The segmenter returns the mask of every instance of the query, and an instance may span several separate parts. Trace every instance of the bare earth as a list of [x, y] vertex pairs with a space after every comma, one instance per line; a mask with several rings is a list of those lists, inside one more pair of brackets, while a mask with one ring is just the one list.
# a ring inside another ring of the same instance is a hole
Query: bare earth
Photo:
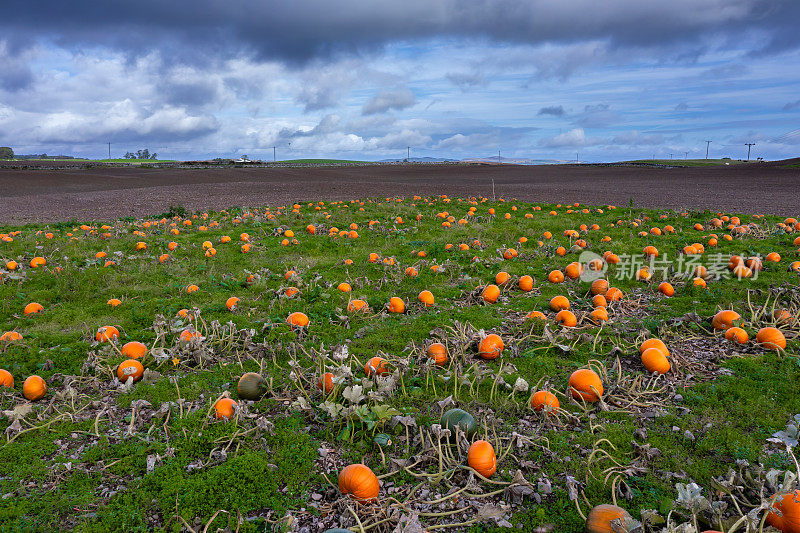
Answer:
[[237, 206], [279, 205], [296, 201], [327, 200], [348, 200], [354, 198], [446, 194], [450, 196], [492, 196], [492, 179], [496, 196], [536, 202], [628, 205], [632, 197], [635, 206], [751, 213], [769, 213], [800, 216], [800, 168], [782, 168], [783, 164], [753, 164], [706, 168], [662, 168], [627, 166], [564, 165], [552, 166], [478, 165], [378, 165], [342, 167], [281, 168], [154, 168], [118, 167], [83, 168], [80, 164], [60, 164], [58, 169], [29, 165], [25, 168], [9, 168], [12, 164], [0, 163], [0, 224], [68, 221], [103, 221], [128, 216], [157, 215], [178, 204], [190, 211], [216, 210]]

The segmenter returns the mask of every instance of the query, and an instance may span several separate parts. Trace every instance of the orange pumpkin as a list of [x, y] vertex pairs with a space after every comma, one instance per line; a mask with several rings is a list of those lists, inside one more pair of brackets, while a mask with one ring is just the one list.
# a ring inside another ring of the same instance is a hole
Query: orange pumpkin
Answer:
[[127, 343], [122, 347], [121, 352], [122, 355], [130, 359], [139, 359], [143, 357], [147, 354], [147, 349], [146, 345], [140, 342], [136, 341], [132, 341]]
[[565, 297], [560, 295], [552, 298], [549, 304], [550, 308], [554, 311], [560, 311], [564, 309], [570, 309], [570, 304], [569, 300]]
[[606, 299], [610, 302], [622, 300], [623, 294], [621, 290], [615, 287], [610, 287], [605, 295]]
[[614, 533], [633, 530], [636, 523], [629, 513], [623, 509], [613, 505], [603, 504], [595, 507], [591, 510], [586, 520], [586, 533]]
[[337, 287], [337, 289], [341, 292], [350, 292], [353, 290], [352, 289], [351, 285], [345, 282], [341, 282]]
[[489, 303], [495, 303], [500, 295], [500, 290], [498, 286], [493, 284], [490, 284], [485, 287], [482, 292], [482, 296], [483, 300]]
[[504, 349], [504, 342], [500, 336], [492, 333], [483, 338], [479, 343], [478, 356], [484, 359], [495, 359], [501, 355]]
[[379, 481], [377, 477], [370, 468], [362, 464], [351, 464], [343, 469], [339, 475], [338, 480], [339, 490], [344, 494], [348, 494], [353, 498], [360, 500], [371, 500], [378, 497], [379, 491]]
[[47, 391], [47, 385], [44, 379], [37, 375], [32, 375], [26, 379], [23, 385], [23, 396], [30, 401], [36, 401], [44, 397]]
[[511, 277], [507, 272], [503, 271], [501, 271], [496, 275], [495, 280], [495, 281], [498, 286], [502, 286], [506, 284], [511, 278]]
[[226, 302], [226, 305], [227, 309], [233, 311], [237, 306], [240, 300], [238, 297], [233, 296], [229, 298], [228, 298]]
[[218, 419], [229, 419], [233, 417], [235, 413], [235, 408], [238, 404], [234, 400], [230, 398], [221, 398], [214, 404], [215, 416]]
[[658, 291], [668, 297], [670, 297], [674, 295], [674, 288], [670, 283], [666, 282], [661, 282], [658, 287]]
[[766, 523], [785, 533], [800, 533], [800, 489], [792, 493], [785, 494], [780, 501], [776, 501], [772, 507], [780, 512], [781, 516], [774, 512], [770, 512], [767, 516]]
[[394, 313], [401, 314], [405, 312], [406, 307], [404, 302], [401, 298], [397, 297], [391, 297], [389, 302], [387, 308], [390, 313]]
[[556, 411], [559, 409], [560, 405], [558, 398], [551, 392], [540, 390], [535, 393], [531, 398], [530, 403], [531, 407], [536, 411], [540, 411], [544, 410], [545, 414], [551, 411]]
[[609, 288], [609, 282], [604, 279], [597, 279], [592, 282], [590, 290], [591, 294], [596, 295], [605, 295]]
[[331, 372], [327, 372], [318, 378], [318, 388], [326, 394], [329, 394], [334, 389], [335, 383], [335, 377]]
[[290, 325], [292, 329], [303, 328], [308, 326], [309, 322], [308, 316], [301, 312], [293, 312], [288, 316], [286, 321]]
[[552, 283], [562, 283], [564, 280], [564, 274], [559, 270], [552, 270], [548, 275], [548, 280]]
[[[589, 319], [594, 323], [599, 325], [600, 323], [608, 320], [609, 316], [607, 310], [603, 307], [598, 307], [594, 309], [589, 313]], [[597, 295], [601, 297], [601, 295]]]
[[542, 312], [538, 311], [532, 311], [526, 315], [526, 319], [533, 319], [545, 321], [547, 320], [547, 318]]
[[117, 328], [113, 326], [105, 326], [100, 328], [99, 328], [95, 336], [95, 340], [98, 342], [112, 342], [118, 340], [119, 336], [119, 332]]
[[756, 338], [756, 342], [766, 349], [769, 350], [782, 350], [786, 348], [786, 339], [782, 332], [776, 328], [772, 327], [764, 327], [757, 332]]
[[4, 369], [0, 369], [0, 386], [11, 388], [15, 387], [14, 386], [14, 381], [13, 377], [11, 373]]
[[366, 376], [384, 375], [389, 373], [388, 362], [383, 357], [376, 356], [369, 359], [365, 365], [364, 369]]
[[599, 307], [603, 307], [604, 308], [608, 306], [608, 303], [604, 295], [600, 294], [596, 294], [591, 300], [592, 304], [595, 308]]
[[532, 277], [528, 275], [524, 275], [519, 278], [518, 285], [520, 289], [525, 292], [529, 292], [533, 289], [533, 285], [534, 281]]
[[583, 266], [578, 262], [573, 262], [568, 265], [565, 269], [566, 278], [567, 277], [574, 280], [579, 278], [583, 271]]
[[563, 309], [557, 313], [555, 319], [557, 323], [566, 327], [575, 327], [577, 324], [577, 319], [575, 315], [569, 310]]
[[659, 374], [665, 374], [670, 370], [671, 366], [666, 356], [663, 351], [657, 348], [647, 348], [641, 355], [641, 359], [642, 363], [649, 372], [655, 372]]
[[27, 315], [37, 314], [43, 312], [44, 308], [40, 303], [33, 302], [26, 305], [24, 309], [24, 314]]
[[740, 344], [746, 344], [749, 340], [749, 336], [747, 332], [743, 329], [738, 327], [730, 327], [725, 332], [725, 338], [728, 340], [734, 341]]
[[426, 306], [424, 307], [431, 307], [435, 304], [435, 300], [434, 296], [431, 291], [427, 290], [422, 290], [418, 296], [418, 300]]
[[670, 353], [664, 342], [659, 339], [655, 338], [645, 340], [639, 347], [640, 354], [643, 354], [647, 350], [652, 348], [656, 348], [662, 351], [666, 357], [670, 357]]
[[493, 446], [488, 442], [484, 440], [478, 440], [471, 445], [468, 451], [467, 461], [469, 466], [485, 478], [489, 478], [497, 471], [497, 460]]
[[443, 366], [448, 362], [448, 356], [446, 347], [441, 343], [432, 343], [428, 348], [426, 352], [428, 357], [434, 361], [436, 365]]
[[349, 302], [348, 307], [348, 312], [352, 313], [361, 312], [365, 313], [369, 312], [369, 308], [368, 303], [363, 300], [358, 299], [354, 299]]
[[23, 336], [19, 332], [15, 331], [10, 331], [0, 335], [0, 342], [15, 342], [23, 340]]
[[124, 361], [118, 366], [116, 374], [119, 380], [124, 383], [132, 376], [135, 383], [137, 381], [143, 376], [144, 369], [142, 364], [135, 359], [129, 359]]
[[741, 319], [741, 315], [733, 310], [721, 310], [715, 314], [712, 320], [712, 327], [716, 330], [726, 330], [733, 326], [735, 321]]
[[572, 396], [576, 399], [583, 399], [588, 402], [596, 402], [601, 398], [604, 391], [602, 382], [599, 376], [593, 371], [589, 369], [579, 369], [571, 374], [568, 382]]

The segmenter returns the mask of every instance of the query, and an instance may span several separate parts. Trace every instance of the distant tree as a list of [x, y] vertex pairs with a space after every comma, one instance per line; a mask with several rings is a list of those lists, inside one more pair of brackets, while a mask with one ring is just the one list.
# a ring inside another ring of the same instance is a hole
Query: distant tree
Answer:
[[137, 153], [127, 152], [125, 155], [125, 159], [136, 159], [157, 160], [157, 153], [150, 154], [148, 148], [141, 150], [137, 150]]
[[13, 159], [14, 157], [14, 153], [11, 147], [0, 147], [0, 159]]

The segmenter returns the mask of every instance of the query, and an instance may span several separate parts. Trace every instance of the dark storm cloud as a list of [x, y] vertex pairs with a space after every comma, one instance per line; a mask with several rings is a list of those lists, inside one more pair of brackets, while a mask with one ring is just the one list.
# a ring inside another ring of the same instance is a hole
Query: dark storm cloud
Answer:
[[566, 113], [563, 106], [550, 106], [548, 107], [543, 107], [538, 111], [537, 115], [549, 115], [557, 117], [563, 117]]
[[759, 43], [751, 53], [767, 53], [796, 48], [800, 41], [795, 22], [800, 19], [800, 3], [795, 0], [677, 0], [670, 2], [642, 2], [638, 0], [611, 0], [601, 3], [589, 0], [409, 0], [405, 2], [348, 0], [280, 0], [219, 2], [215, 0], [159, 0], [121, 1], [5, 0], [0, 32], [19, 46], [36, 38], [50, 40], [63, 47], [106, 46], [136, 55], [159, 49], [170, 60], [200, 63], [219, 57], [245, 55], [295, 62], [321, 56], [379, 46], [388, 42], [436, 37], [464, 37], [516, 43], [565, 43], [589, 40], [607, 40], [615, 47], [663, 47], [675, 42], [689, 47], [713, 38], [739, 43], [743, 37], [753, 36]]
[[12, 55], [12, 51], [2, 42], [0, 42], [0, 88], [13, 92], [28, 88], [33, 80], [33, 75], [29, 67], [20, 59]]

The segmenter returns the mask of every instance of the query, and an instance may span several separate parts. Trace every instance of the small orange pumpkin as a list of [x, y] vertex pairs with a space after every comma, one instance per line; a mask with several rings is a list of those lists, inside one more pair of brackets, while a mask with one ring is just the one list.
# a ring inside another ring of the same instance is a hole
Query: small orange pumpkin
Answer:
[[47, 391], [47, 385], [44, 379], [37, 375], [32, 375], [26, 379], [23, 385], [23, 396], [30, 401], [36, 401], [44, 397]]
[[377, 477], [370, 468], [362, 464], [351, 464], [343, 469], [340, 473], [338, 479], [339, 490], [344, 494], [348, 494], [353, 498], [360, 500], [371, 500], [378, 497], [379, 491], [379, 481]]
[[504, 342], [500, 336], [492, 333], [483, 338], [479, 343], [478, 356], [484, 359], [495, 359], [501, 355], [504, 349]]
[[334, 389], [335, 383], [335, 379], [334, 375], [330, 372], [325, 372], [318, 379], [318, 388], [326, 394], [328, 394]]
[[551, 411], [557, 411], [560, 407], [560, 403], [557, 397], [553, 393], [543, 390], [539, 390], [531, 397], [530, 404], [535, 411], [540, 411], [544, 410], [545, 414]]
[[381, 357], [376, 356], [369, 359], [365, 365], [364, 369], [366, 376], [384, 375], [389, 373], [388, 361]]
[[129, 359], [124, 361], [118, 366], [116, 374], [119, 380], [124, 383], [132, 376], [135, 383], [137, 381], [143, 376], [144, 368], [142, 364], [135, 359]]
[[641, 355], [641, 359], [642, 363], [649, 372], [655, 372], [659, 374], [664, 374], [670, 370], [671, 366], [666, 356], [663, 351], [654, 347], [645, 350]]
[[555, 319], [557, 323], [563, 326], [568, 327], [575, 327], [577, 324], [577, 319], [575, 315], [570, 310], [563, 309], [557, 313]]
[[33, 302], [26, 305], [24, 309], [24, 314], [27, 315], [37, 314], [43, 312], [44, 310], [43, 306], [37, 302]]
[[497, 460], [493, 446], [488, 442], [484, 440], [478, 440], [471, 445], [468, 451], [467, 461], [469, 466], [485, 478], [489, 478], [497, 471]]
[[424, 307], [431, 307], [435, 304], [435, 300], [434, 296], [431, 291], [427, 290], [422, 290], [418, 296], [418, 300], [426, 306]]
[[388, 311], [391, 313], [401, 314], [405, 312], [406, 307], [405, 303], [401, 298], [397, 297], [391, 297], [387, 307]]
[[552, 298], [550, 301], [549, 305], [552, 310], [557, 312], [566, 309], [570, 309], [570, 301], [565, 297], [560, 295]]
[[14, 386], [14, 382], [13, 375], [5, 369], [0, 369], [0, 386], [11, 388], [15, 387]]
[[532, 277], [528, 275], [525, 275], [519, 278], [518, 285], [521, 290], [525, 292], [529, 292], [533, 289], [533, 285], [534, 281]]
[[136, 341], [132, 341], [127, 343], [122, 347], [121, 352], [122, 355], [130, 359], [139, 359], [143, 357], [147, 354], [147, 349], [146, 345], [140, 342]]
[[482, 296], [483, 300], [489, 303], [495, 303], [500, 295], [500, 290], [498, 286], [493, 284], [490, 284], [485, 287], [482, 292]]
[[568, 382], [572, 396], [576, 399], [582, 398], [588, 402], [596, 402], [601, 398], [604, 391], [602, 382], [599, 376], [593, 371], [589, 369], [579, 369], [571, 374]]
[[786, 348], [786, 340], [784, 334], [776, 328], [772, 327], [764, 327], [757, 332], [756, 338], [756, 342], [766, 349], [769, 350], [782, 350]]
[[432, 343], [428, 348], [426, 352], [428, 357], [434, 361], [436, 365], [442, 366], [446, 364], [449, 360], [446, 347], [441, 343]]
[[603, 504], [595, 507], [591, 510], [586, 520], [586, 533], [614, 533], [618, 531], [633, 531], [636, 525], [636, 522], [627, 511], [614, 505]]
[[732, 310], [721, 310], [715, 314], [712, 320], [712, 327], [716, 330], [726, 330], [733, 327], [733, 323], [741, 318], [740, 314]]
[[766, 518], [766, 523], [785, 533], [800, 533], [800, 489], [791, 493], [783, 495], [782, 499], [774, 503], [772, 507], [780, 512], [781, 516], [774, 512], [770, 512]]
[[303, 328], [308, 326], [309, 322], [308, 316], [301, 312], [293, 312], [288, 316], [286, 321], [290, 325], [292, 329]]
[[747, 332], [743, 329], [739, 327], [730, 327], [725, 332], [725, 338], [728, 340], [734, 341], [740, 344], [746, 344], [749, 340], [749, 336]]
[[95, 336], [95, 340], [98, 342], [113, 342], [119, 339], [119, 333], [118, 329], [114, 326], [105, 326], [100, 328], [99, 328]]
[[214, 404], [215, 416], [218, 419], [229, 419], [233, 417], [235, 413], [235, 408], [238, 404], [233, 399], [229, 398], [221, 398]]

